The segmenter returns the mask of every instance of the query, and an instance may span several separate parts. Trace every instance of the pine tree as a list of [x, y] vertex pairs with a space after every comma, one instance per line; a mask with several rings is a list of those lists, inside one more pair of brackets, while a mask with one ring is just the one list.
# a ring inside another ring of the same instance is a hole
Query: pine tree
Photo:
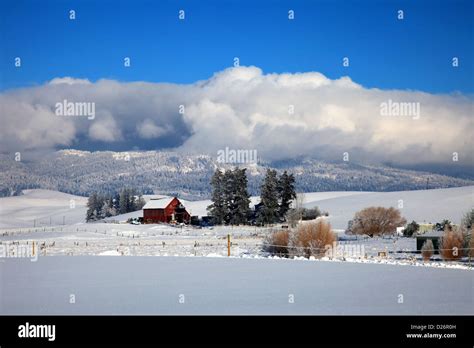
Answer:
[[89, 196], [87, 204], [86, 219], [87, 223], [89, 221], [96, 221], [101, 219], [105, 217], [104, 214], [102, 207], [103, 207], [105, 199], [104, 197], [95, 192]]
[[103, 211], [103, 207], [105, 199], [104, 195], [98, 194], [97, 195], [95, 207], [95, 216], [96, 220], [99, 220], [105, 218], [105, 212]]
[[93, 221], [95, 220], [96, 216], [96, 214], [94, 214], [97, 204], [97, 193], [93, 192], [89, 197], [87, 202], [86, 221], [86, 222]]
[[278, 221], [278, 212], [279, 208], [278, 199], [279, 195], [278, 188], [278, 184], [277, 173], [275, 170], [267, 169], [266, 175], [263, 183], [261, 187], [261, 193], [260, 197], [262, 205], [257, 219], [259, 223], [264, 224], [270, 224]]
[[236, 225], [243, 224], [247, 224], [250, 211], [249, 206], [250, 202], [249, 195], [247, 187], [248, 185], [248, 181], [245, 168], [241, 169], [237, 168], [232, 172], [233, 181], [232, 184], [233, 196], [233, 200], [230, 223]]
[[216, 169], [216, 170], [211, 180], [212, 192], [212, 196], [211, 198], [213, 203], [207, 208], [208, 212], [212, 217], [214, 223], [218, 225], [224, 223], [226, 214], [226, 207], [224, 201], [224, 192], [223, 188], [224, 180], [224, 176], [220, 169]]
[[113, 201], [113, 206], [117, 214], [120, 210], [120, 195], [118, 192], [114, 194]]
[[246, 174], [246, 169], [235, 168], [234, 170], [229, 170], [222, 172], [217, 169], [211, 180], [212, 190], [212, 199], [213, 203], [208, 208], [208, 212], [213, 218], [215, 224], [243, 224], [247, 223], [250, 210], [249, 207], [250, 201], [247, 187], [248, 181]]
[[103, 217], [110, 217], [115, 215], [113, 206], [110, 205], [110, 200], [107, 198], [105, 198], [103, 202], [102, 209], [101, 209]]
[[279, 200], [280, 198], [279, 217], [284, 218], [290, 208], [290, 205], [293, 199], [296, 199], [295, 185], [295, 179], [293, 174], [288, 175], [287, 171], [284, 171], [279, 180]]
[[139, 195], [139, 196], [136, 202], [136, 210], [141, 210], [144, 206], [146, 203], [146, 202], [142, 195]]
[[131, 189], [128, 190], [129, 193], [128, 198], [129, 198], [128, 201], [127, 212], [131, 212], [136, 210], [135, 195], [135, 190]]
[[223, 192], [224, 210], [225, 214], [224, 221], [226, 224], [230, 224], [233, 220], [233, 215], [235, 214], [236, 208], [234, 198], [235, 200], [235, 182], [233, 172], [230, 170], [225, 170], [223, 177]]
[[129, 204], [129, 194], [128, 189], [123, 189], [120, 191], [119, 202], [119, 212], [120, 214], [124, 214], [128, 212]]

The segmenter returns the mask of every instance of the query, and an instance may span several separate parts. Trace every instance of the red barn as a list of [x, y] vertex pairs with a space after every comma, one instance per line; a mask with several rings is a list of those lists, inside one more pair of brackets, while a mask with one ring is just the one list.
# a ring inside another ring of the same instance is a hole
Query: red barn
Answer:
[[190, 214], [186, 210], [184, 206], [177, 197], [172, 198], [152, 199], [143, 207], [143, 219], [144, 223], [169, 223], [175, 221], [179, 223], [189, 223], [190, 219]]

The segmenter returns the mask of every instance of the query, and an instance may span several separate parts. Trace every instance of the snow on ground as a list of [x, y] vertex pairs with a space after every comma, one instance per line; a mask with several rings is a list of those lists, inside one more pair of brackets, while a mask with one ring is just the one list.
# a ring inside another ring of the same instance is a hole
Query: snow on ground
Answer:
[[0, 198], [0, 228], [24, 227], [43, 226], [69, 224], [73, 224], [84, 221], [86, 214], [86, 208], [87, 198], [49, 190], [35, 189], [33, 190], [24, 190], [22, 196], [6, 197]]
[[[464, 213], [474, 207], [474, 186], [453, 188], [411, 191], [387, 192], [362, 192], [358, 191], [324, 192], [316, 192], [304, 193], [304, 206], [308, 208], [318, 206], [320, 210], [329, 212], [329, 218], [333, 228], [341, 230], [346, 229], [348, 221], [353, 218], [356, 212], [367, 207], [374, 206], [394, 207], [401, 210], [402, 215], [409, 221], [415, 220], [420, 223], [438, 222], [444, 219], [448, 219], [455, 223], [459, 223]], [[211, 200], [195, 201], [181, 200], [191, 214], [200, 216], [207, 215], [206, 207], [211, 204]], [[129, 218], [142, 216], [142, 211], [112, 217], [107, 220], [125, 221]], [[251, 196], [252, 205], [259, 202], [259, 197]], [[146, 201], [154, 196], [145, 196]]]
[[[0, 286], [0, 313], [31, 315], [60, 314], [248, 314], [298, 314], [361, 315], [449, 315], [474, 314], [472, 287], [472, 272], [464, 270], [421, 267], [406, 267], [338, 262], [220, 258], [182, 257], [109, 257], [91, 256], [73, 257], [60, 256], [39, 258], [37, 262], [31, 262], [27, 259], [5, 259], [0, 262], [0, 272], [2, 279]], [[70, 303], [71, 294], [75, 296], [75, 303]], [[404, 303], [398, 303], [402, 295]]]
[[[0, 235], [0, 247], [11, 248], [20, 247], [31, 250], [33, 241], [37, 251], [41, 246], [40, 256], [122, 255], [131, 256], [227, 256], [227, 235], [231, 235], [231, 256], [239, 258], [268, 258], [269, 256], [262, 248], [266, 236], [279, 228], [278, 226], [265, 228], [246, 226], [219, 226], [212, 228], [196, 228], [189, 226], [175, 226], [164, 224], [139, 225], [104, 223], [85, 223], [72, 226], [64, 226], [8, 230]], [[430, 263], [423, 263], [420, 254], [415, 254], [416, 246], [416, 238], [395, 237], [371, 238], [365, 237], [345, 236], [350, 238], [338, 241], [336, 253], [332, 258], [336, 260], [345, 260], [349, 262], [381, 263], [424, 266], [428, 267], [471, 268], [467, 262], [441, 262], [439, 255], [434, 255]], [[379, 252], [386, 252], [387, 256], [383, 258], [378, 256]]]
[[[23, 196], [0, 198], [0, 243], [7, 245], [13, 242], [30, 246], [33, 241], [42, 246], [41, 255], [96, 255], [185, 256], [227, 255], [227, 234], [231, 235], [232, 246], [231, 255], [237, 257], [258, 257], [265, 256], [261, 249], [266, 235], [280, 227], [259, 228], [254, 226], [217, 226], [213, 228], [197, 228], [190, 226], [173, 226], [164, 224], [137, 225], [114, 223], [110, 221], [124, 221], [131, 217], [141, 216], [141, 211], [125, 214], [108, 219], [109, 222], [84, 223], [86, 198], [45, 190], [27, 190]], [[306, 206], [318, 205], [321, 209], [330, 211], [329, 217], [334, 229], [344, 229], [348, 221], [357, 210], [373, 205], [397, 206], [399, 199], [403, 200], [402, 214], [409, 220], [424, 221], [439, 221], [445, 217], [459, 223], [461, 215], [473, 206], [473, 186], [466, 187], [436, 190], [380, 193], [360, 192], [329, 192], [305, 194]], [[416, 248], [415, 238], [361, 238], [357, 239], [340, 241], [341, 246], [350, 250], [354, 247], [361, 249], [361, 255], [367, 254], [367, 262], [378, 262], [377, 256], [380, 251], [388, 252], [388, 260], [397, 262], [421, 257], [412, 253]], [[204, 213], [210, 201], [184, 202], [194, 215]], [[50, 216], [53, 225], [58, 221], [62, 223], [63, 215], [67, 225], [50, 226]], [[440, 261], [428, 266], [444, 266]], [[70, 205], [70, 199], [74, 200], [74, 209]], [[35, 220], [35, 228], [31, 219]], [[253, 197], [254, 203], [258, 199]]]
[[[392, 206], [398, 208], [400, 202], [403, 206], [401, 210], [402, 214], [408, 221], [415, 220], [419, 222], [437, 222], [446, 218], [458, 224], [463, 214], [474, 206], [474, 186], [456, 188], [393, 192], [313, 192], [304, 194], [304, 207], [311, 207], [317, 206], [323, 211], [328, 211], [333, 228], [338, 229], [345, 229], [349, 220], [353, 218], [356, 211], [371, 206]], [[85, 219], [87, 198], [46, 190], [25, 190], [24, 196], [0, 198], [0, 229], [5, 228], [43, 226], [69, 224], [83, 223]], [[196, 201], [181, 200], [191, 214], [200, 216], [207, 215], [206, 209], [212, 202], [208, 200]], [[129, 218], [142, 216], [142, 210], [112, 217], [105, 220], [110, 221], [125, 221]], [[167, 197], [160, 195], [144, 195], [146, 202], [152, 198]], [[251, 197], [252, 204], [258, 203], [259, 197]], [[71, 200], [74, 201], [75, 206], [71, 208]]]
[[[349, 220], [353, 218], [354, 214], [358, 211], [367, 207], [374, 206], [379, 206], [400, 208], [402, 215], [409, 221], [414, 220], [418, 222], [435, 223], [447, 218], [454, 223], [460, 223], [463, 214], [474, 207], [474, 186], [468, 186], [445, 189], [422, 190], [414, 191], [386, 192], [350, 192], [345, 195], [328, 198], [323, 193], [305, 194], [305, 207], [312, 207], [317, 206], [323, 211], [329, 212], [332, 227], [336, 229], [345, 229]], [[401, 209], [398, 203], [402, 204]]]
[[216, 254], [227, 255], [227, 233], [232, 235], [232, 255], [239, 256], [251, 254], [255, 256], [259, 253], [264, 236], [273, 228], [260, 228], [249, 226], [232, 227], [220, 226], [212, 228], [197, 228], [190, 226], [174, 226], [166, 224], [152, 224], [140, 225], [105, 223], [84, 223], [71, 226], [62, 226], [0, 230], [0, 244], [10, 245], [12, 242], [30, 246], [33, 240], [39, 245], [44, 243], [45, 247], [40, 255], [96, 255], [113, 250], [124, 255], [158, 255], [205, 256], [212, 253]]
[[[84, 223], [86, 198], [45, 190], [27, 190], [23, 196], [0, 198], [0, 243], [18, 242], [23, 245], [35, 241], [39, 244], [44, 244], [41, 255], [95, 255], [113, 253], [123, 255], [169, 255], [192, 256], [227, 255], [227, 234], [231, 235], [232, 243], [231, 254], [236, 257], [261, 256], [263, 239], [269, 232], [279, 228], [258, 228], [254, 226], [221, 226], [200, 229], [189, 226], [178, 227], [165, 224], [138, 225], [111, 223], [111, 221], [125, 221], [130, 217], [141, 216], [141, 211], [126, 214], [110, 218], [108, 222]], [[409, 220], [424, 221], [439, 221], [445, 217], [459, 223], [461, 215], [473, 206], [473, 186], [466, 187], [436, 190], [380, 193], [362, 192], [329, 192], [305, 194], [306, 206], [318, 205], [321, 209], [330, 211], [329, 217], [334, 229], [344, 229], [348, 221], [358, 209], [373, 205], [397, 206], [399, 199], [403, 200], [402, 214]], [[414, 256], [411, 252], [416, 250], [415, 238], [382, 238], [360, 239], [341, 241], [341, 245], [360, 247], [369, 259], [376, 257], [379, 251], [387, 251], [391, 260], [409, 259]], [[204, 213], [210, 201], [184, 202], [194, 215]], [[50, 215], [53, 225], [65, 216], [66, 225], [49, 226]], [[71, 198], [75, 203], [75, 208], [70, 207]], [[34, 228], [32, 219], [37, 220]], [[153, 196], [146, 196], [147, 201]], [[254, 203], [258, 199], [253, 197]]]
[[[438, 261], [437, 255], [431, 263], [424, 263], [412, 251], [416, 249], [414, 238], [362, 238], [340, 241], [340, 246], [361, 248], [366, 257], [339, 256], [332, 260], [307, 260], [270, 257], [261, 250], [264, 238], [273, 229], [250, 226], [202, 228], [162, 224], [138, 225], [99, 222], [84, 223], [86, 198], [45, 190], [28, 190], [24, 196], [0, 198], [0, 247], [15, 251], [17, 247], [32, 249], [33, 240], [38, 258], [35, 263], [26, 258], [0, 257], [0, 314], [414, 314], [473, 314], [472, 269], [465, 263], [447, 263]], [[355, 211], [373, 205], [398, 206], [398, 200], [403, 199], [402, 214], [409, 220], [438, 221], [445, 217], [457, 223], [462, 214], [473, 206], [473, 187], [440, 190], [382, 193], [354, 192], [334, 192], [305, 194], [306, 206], [318, 205], [321, 209], [329, 211], [333, 227], [344, 229]], [[210, 201], [184, 202], [193, 215], [203, 215]], [[130, 217], [141, 216], [141, 211], [115, 217], [109, 220], [123, 221]], [[227, 258], [227, 234], [231, 235], [231, 257]], [[76, 304], [68, 304], [71, 293], [76, 296]], [[385, 250], [389, 255], [383, 259], [376, 255]], [[185, 304], [179, 304], [179, 295], [185, 295]], [[295, 303], [287, 302], [290, 295], [294, 295]], [[397, 303], [401, 293], [405, 303]], [[75, 203], [75, 208], [70, 207], [71, 198]], [[62, 225], [64, 215], [66, 224]]]

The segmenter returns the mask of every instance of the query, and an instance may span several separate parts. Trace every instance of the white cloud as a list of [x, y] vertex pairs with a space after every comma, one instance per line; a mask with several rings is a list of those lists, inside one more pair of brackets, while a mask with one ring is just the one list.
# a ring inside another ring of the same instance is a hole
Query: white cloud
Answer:
[[62, 84], [66, 84], [70, 85], [77, 84], [91, 84], [91, 82], [87, 79], [78, 79], [70, 77], [64, 77], [60, 78], [55, 78], [50, 81], [49, 84], [53, 85]]
[[[403, 164], [416, 163], [452, 163], [452, 152], [459, 152], [459, 158], [472, 164], [473, 132], [473, 100], [471, 96], [455, 95], [437, 95], [415, 91], [368, 89], [354, 82], [348, 77], [332, 80], [317, 72], [290, 74], [265, 74], [257, 67], [238, 67], [219, 72], [207, 80], [185, 85], [140, 82], [126, 83], [110, 80], [102, 80], [95, 82], [68, 77], [55, 79], [40, 87], [19, 89], [0, 94], [3, 109], [1, 119], [6, 126], [0, 130], [0, 144], [5, 152], [23, 148], [80, 145], [80, 141], [89, 139], [107, 143], [111, 150], [116, 146], [123, 149], [125, 143], [132, 147], [140, 147], [143, 141], [156, 142], [154, 148], [173, 145], [182, 150], [215, 153], [226, 146], [245, 149], [257, 149], [260, 158], [283, 159], [304, 155], [341, 160], [343, 152], [349, 152], [354, 160], [358, 157]], [[64, 99], [75, 101], [95, 102], [97, 117], [93, 120], [56, 118], [52, 111], [54, 104]], [[420, 103], [421, 111], [419, 119], [407, 116], [381, 116], [380, 105], [389, 100], [406, 103], [411, 102]], [[181, 104], [185, 105], [185, 112], [182, 116], [178, 110]], [[168, 143], [161, 145], [162, 139], [167, 139]], [[288, 112], [291, 104], [295, 113]]]
[[166, 134], [170, 131], [170, 127], [165, 127], [157, 126], [152, 119], [145, 119], [144, 121], [137, 124], [137, 131], [140, 137], [144, 138], [145, 139], [149, 139], [158, 138]]
[[4, 94], [0, 94], [0, 151], [7, 151], [14, 152], [26, 149], [48, 148], [56, 146], [67, 146], [71, 144], [75, 137], [75, 126], [69, 122], [64, 117], [56, 116], [53, 110], [42, 104], [15, 98], [14, 96]]
[[120, 129], [119, 129], [117, 124], [111, 115], [107, 114], [99, 118], [97, 122], [92, 122], [88, 132], [90, 139], [105, 142], [111, 142], [118, 141], [122, 139], [122, 134]]

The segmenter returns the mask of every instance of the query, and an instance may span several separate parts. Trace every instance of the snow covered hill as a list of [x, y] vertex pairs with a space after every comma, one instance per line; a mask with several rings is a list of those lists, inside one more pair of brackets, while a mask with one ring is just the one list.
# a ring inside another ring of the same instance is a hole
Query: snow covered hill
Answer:
[[[311, 207], [317, 206], [323, 211], [327, 211], [333, 228], [338, 229], [345, 229], [349, 220], [353, 217], [356, 211], [371, 206], [380, 206], [400, 208], [403, 216], [409, 221], [414, 220], [420, 222], [437, 222], [443, 219], [448, 219], [455, 223], [459, 223], [463, 214], [474, 206], [474, 186], [453, 188], [426, 190], [391, 192], [361, 192], [357, 191], [313, 192], [304, 194], [304, 207]], [[48, 190], [25, 190], [22, 196], [0, 198], [0, 228], [31, 227], [39, 227], [43, 226], [84, 223], [85, 219], [87, 198]], [[191, 201], [182, 199], [183, 204], [192, 215], [207, 215], [206, 208], [211, 204], [210, 200]], [[125, 221], [129, 218], [142, 216], [142, 210], [108, 218], [107, 221]], [[259, 202], [259, 197], [253, 196], [251, 200], [253, 204]], [[158, 195], [144, 195], [145, 201]]]
[[85, 219], [87, 198], [72, 195], [60, 192], [40, 189], [24, 190], [22, 196], [6, 197], [0, 198], [0, 228], [21, 227], [38, 227], [54, 225], [67, 225], [84, 222]]
[[332, 226], [337, 229], [345, 229], [349, 220], [353, 218], [355, 212], [370, 206], [377, 206], [392, 207], [400, 209], [401, 213], [409, 222], [413, 220], [419, 222], [434, 223], [442, 220], [447, 219], [457, 224], [460, 223], [463, 214], [474, 207], [474, 186], [443, 189], [391, 192], [354, 192], [338, 193], [334, 192], [328, 193], [317, 193], [305, 194], [305, 202], [304, 206], [309, 207], [317, 206], [323, 211], [329, 212]]
[[[182, 198], [195, 200], [200, 199], [208, 199], [210, 195], [210, 178], [217, 167], [223, 167], [214, 156], [206, 155], [193, 155], [168, 151], [122, 152], [63, 150], [18, 162], [9, 156], [0, 154], [0, 196], [7, 196], [26, 188], [38, 188], [54, 190], [85, 196], [94, 191], [115, 192], [126, 186], [136, 188], [146, 194], [156, 193], [168, 195], [178, 195]], [[303, 158], [284, 162], [248, 164], [249, 190], [252, 195], [259, 194], [259, 187], [267, 167], [279, 170], [287, 170], [296, 175], [296, 184], [298, 192], [331, 191], [391, 191], [414, 190], [429, 188], [443, 188], [472, 185], [474, 181], [430, 173], [392, 168], [384, 165], [368, 165], [346, 162], [330, 163], [312, 159]], [[230, 169], [232, 164], [224, 165]]]

